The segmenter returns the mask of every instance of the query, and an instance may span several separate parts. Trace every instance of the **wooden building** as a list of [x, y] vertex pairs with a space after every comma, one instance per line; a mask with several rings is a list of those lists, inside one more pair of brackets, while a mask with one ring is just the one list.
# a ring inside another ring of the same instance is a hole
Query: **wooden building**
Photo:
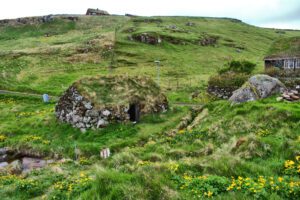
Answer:
[[277, 40], [271, 45], [268, 55], [264, 59], [265, 65], [265, 69], [268, 69], [273, 67], [278, 68], [283, 70], [292, 71], [300, 70], [300, 37], [298, 36], [296, 37], [288, 37]]
[[299, 70], [300, 68], [300, 56], [280, 56], [276, 57], [274, 56], [270, 56], [272, 57], [267, 57], [264, 59], [265, 65], [265, 69], [267, 69], [273, 67], [274, 67], [285, 70]]

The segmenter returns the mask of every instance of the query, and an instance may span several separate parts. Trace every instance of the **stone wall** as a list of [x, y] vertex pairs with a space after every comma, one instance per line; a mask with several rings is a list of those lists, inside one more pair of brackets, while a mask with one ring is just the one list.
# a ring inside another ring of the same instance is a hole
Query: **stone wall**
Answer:
[[232, 96], [233, 92], [236, 88], [235, 89], [233, 88], [223, 88], [215, 86], [209, 86], [207, 90], [209, 94], [211, 94], [219, 98], [224, 99], [228, 99]]
[[129, 107], [123, 106], [110, 107], [98, 108], [94, 108], [93, 104], [88, 100], [79, 94], [75, 87], [70, 87], [60, 99], [56, 107], [56, 115], [59, 120], [65, 122], [72, 124], [73, 126], [82, 130], [83, 131], [89, 128], [103, 128], [111, 122], [122, 121], [129, 121], [129, 116], [127, 113]]

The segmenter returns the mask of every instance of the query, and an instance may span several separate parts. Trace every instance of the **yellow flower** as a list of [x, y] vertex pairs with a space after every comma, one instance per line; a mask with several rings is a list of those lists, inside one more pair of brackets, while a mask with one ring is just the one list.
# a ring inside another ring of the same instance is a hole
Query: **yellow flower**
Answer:
[[48, 140], [43, 140], [42, 143], [46, 145], [50, 144], [50, 141]]
[[178, 133], [180, 134], [184, 134], [185, 132], [185, 130], [179, 130]]
[[204, 195], [208, 197], [211, 197], [213, 194], [213, 192], [209, 191], [207, 192], [205, 192]]
[[80, 172], [80, 177], [85, 177], [85, 174], [82, 172]]
[[282, 177], [278, 177], [278, 181], [281, 182], [283, 181], [283, 178]]
[[294, 166], [295, 162], [291, 160], [287, 160], [286, 162], [285, 160], [285, 168], [288, 169], [294, 168]]
[[173, 172], [176, 172], [178, 170], [179, 166], [179, 164], [175, 163], [171, 163], [168, 165], [168, 169]]
[[192, 177], [186, 174], [184, 174], [183, 178], [188, 181], [192, 180]]
[[5, 135], [0, 134], [0, 142], [4, 142], [7, 138]]

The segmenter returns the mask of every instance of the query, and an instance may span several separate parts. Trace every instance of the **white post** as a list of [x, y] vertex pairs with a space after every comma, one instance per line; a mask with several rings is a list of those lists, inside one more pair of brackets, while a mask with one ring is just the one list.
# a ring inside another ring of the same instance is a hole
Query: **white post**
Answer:
[[157, 83], [160, 87], [160, 62], [161, 61], [157, 60], [155, 62], [157, 65]]

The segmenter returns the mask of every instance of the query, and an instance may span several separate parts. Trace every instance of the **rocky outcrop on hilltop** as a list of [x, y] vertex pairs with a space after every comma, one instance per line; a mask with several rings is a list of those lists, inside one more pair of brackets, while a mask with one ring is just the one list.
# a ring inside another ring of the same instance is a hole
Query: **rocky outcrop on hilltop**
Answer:
[[46, 15], [48, 16], [34, 17], [28, 17], [13, 19], [8, 19], [0, 20], [0, 26], [9, 25], [15, 26], [20, 25], [32, 25], [42, 23], [48, 23], [53, 21], [57, 18], [59, 18], [72, 21], [78, 21], [79, 17], [78, 16], [68, 15]]

